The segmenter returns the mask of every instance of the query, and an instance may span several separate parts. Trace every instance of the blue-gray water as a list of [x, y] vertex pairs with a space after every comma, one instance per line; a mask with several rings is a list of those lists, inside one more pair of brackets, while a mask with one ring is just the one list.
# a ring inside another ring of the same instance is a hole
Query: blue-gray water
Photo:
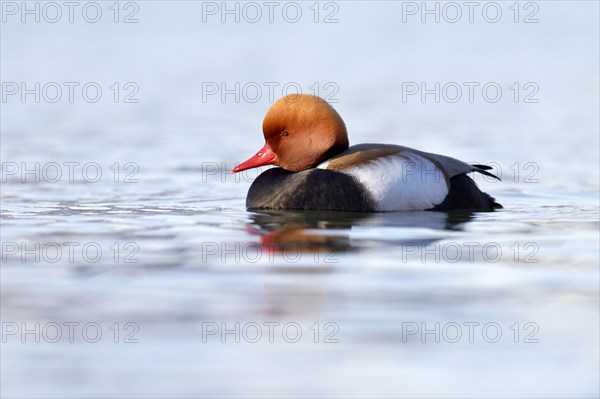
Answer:
[[[103, 13], [97, 23], [86, 22], [81, 13], [87, 2], [75, 7], [71, 24], [67, 6], [60, 6], [63, 18], [51, 24], [56, 10], [39, 3], [40, 23], [21, 13], [21, 2], [2, 2], [1, 49], [2, 262], [1, 267], [1, 396], [14, 397], [599, 397], [599, 58], [598, 2], [480, 2], [469, 23], [469, 8], [459, 3], [462, 18], [453, 24], [456, 6], [428, 1], [428, 8], [440, 7], [440, 22], [422, 12], [422, 2], [319, 2], [297, 3], [302, 13], [296, 24], [293, 3], [278, 2], [269, 23], [269, 8], [262, 3], [226, 3], [241, 10], [239, 24], [221, 9], [223, 3], [141, 1], [120, 4], [117, 16], [112, 2], [97, 3]], [[474, 178], [505, 207], [494, 213], [456, 214], [418, 212], [365, 215], [306, 213], [260, 214], [245, 211], [245, 195], [255, 172], [232, 176], [227, 171], [262, 147], [261, 119], [271, 103], [269, 86], [276, 100], [285, 88], [326, 96], [344, 117], [352, 143], [373, 142], [396, 143], [493, 166], [503, 182]], [[421, 87], [434, 91], [438, 81], [440, 91], [421, 97]], [[501, 9], [500, 21], [493, 23], [495, 5]], [[93, 20], [95, 9], [88, 6], [86, 18]], [[93, 103], [97, 86], [103, 94]]]

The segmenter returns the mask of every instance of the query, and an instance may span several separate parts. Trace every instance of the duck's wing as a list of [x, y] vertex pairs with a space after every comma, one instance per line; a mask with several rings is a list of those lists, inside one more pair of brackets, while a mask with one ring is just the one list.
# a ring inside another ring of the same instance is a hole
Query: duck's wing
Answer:
[[487, 171], [492, 169], [491, 166], [476, 164], [469, 164], [454, 158], [442, 155], [424, 152], [412, 149], [407, 149], [416, 152], [435, 163], [444, 173], [449, 178], [462, 174], [476, 172], [496, 179], [501, 180], [499, 177]]
[[442, 155], [420, 151], [412, 148], [398, 145], [386, 144], [359, 144], [351, 147], [344, 152], [318, 166], [319, 169], [342, 170], [363, 165], [365, 166], [381, 157], [393, 156], [397, 156], [412, 160], [422, 157], [432, 162], [443, 174], [446, 180], [458, 175], [476, 172], [499, 180], [501, 179], [497, 176], [487, 171], [493, 168], [487, 165], [473, 164], [469, 164], [454, 158]]
[[454, 166], [446, 161], [450, 166], [440, 166], [440, 162], [445, 160], [430, 159], [427, 155], [402, 146], [370, 144], [362, 144], [351, 147], [343, 153], [321, 164], [317, 168], [339, 172], [351, 176], [359, 182], [374, 200], [377, 211], [423, 210], [430, 209], [443, 202], [449, 192], [451, 176], [447, 173], [448, 167]]

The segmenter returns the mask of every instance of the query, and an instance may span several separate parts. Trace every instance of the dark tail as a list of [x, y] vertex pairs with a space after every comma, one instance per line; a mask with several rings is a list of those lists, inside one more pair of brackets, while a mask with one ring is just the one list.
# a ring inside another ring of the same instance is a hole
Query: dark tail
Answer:
[[[479, 189], [474, 181], [465, 174], [453, 176], [450, 180], [450, 186], [449, 193], [441, 204], [435, 206], [430, 210], [437, 211], [466, 210], [489, 211], [502, 208], [502, 205], [496, 202], [494, 198], [488, 194], [483, 192]], [[494, 177], [496, 176], [489, 174]]]

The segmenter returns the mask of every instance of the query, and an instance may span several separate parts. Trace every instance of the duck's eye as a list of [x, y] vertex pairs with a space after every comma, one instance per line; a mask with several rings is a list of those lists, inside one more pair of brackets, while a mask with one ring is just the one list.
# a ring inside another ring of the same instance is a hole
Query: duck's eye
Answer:
[[282, 132], [281, 135], [283, 137], [285, 137], [289, 135], [288, 131], [286, 130]]

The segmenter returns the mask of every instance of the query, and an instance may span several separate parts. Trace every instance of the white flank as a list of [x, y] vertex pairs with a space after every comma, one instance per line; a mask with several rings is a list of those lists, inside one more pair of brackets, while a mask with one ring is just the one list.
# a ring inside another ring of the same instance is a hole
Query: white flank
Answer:
[[[448, 187], [442, 171], [437, 168], [435, 164], [420, 155], [412, 153], [403, 153], [402, 156], [396, 154], [375, 159], [369, 162], [345, 168], [337, 171], [353, 176], [366, 187], [377, 204], [377, 211], [427, 210], [443, 202], [448, 193]], [[324, 162], [317, 167], [321, 169], [327, 169], [328, 162]]]

